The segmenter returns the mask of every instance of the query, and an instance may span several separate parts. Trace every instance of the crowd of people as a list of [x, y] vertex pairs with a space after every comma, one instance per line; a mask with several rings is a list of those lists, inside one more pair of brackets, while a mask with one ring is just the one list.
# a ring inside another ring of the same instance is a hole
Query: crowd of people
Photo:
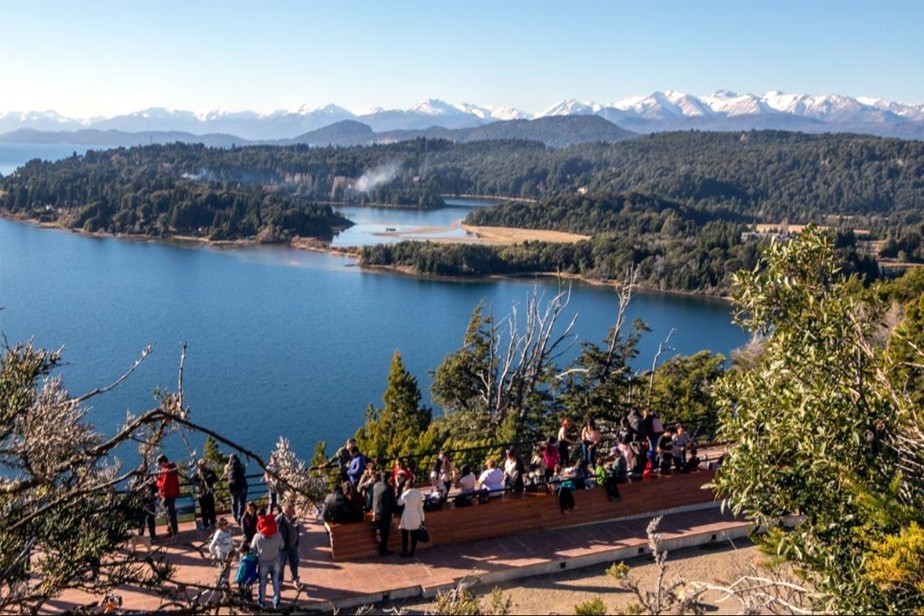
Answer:
[[[349, 439], [329, 461], [339, 467], [340, 482], [325, 499], [321, 512], [326, 522], [343, 523], [362, 521], [370, 511], [378, 528], [381, 554], [388, 554], [387, 542], [391, 516], [401, 516], [399, 527], [402, 531], [402, 555], [413, 555], [419, 527], [423, 525], [425, 512], [452, 502], [457, 507], [483, 502], [505, 493], [544, 490], [557, 493], [562, 513], [566, 514], [574, 508], [573, 490], [604, 487], [610, 500], [620, 499], [618, 483], [641, 479], [654, 473], [666, 474], [695, 470], [700, 465], [693, 440], [681, 424], [665, 427], [655, 412], [632, 410], [605, 439], [593, 418], [587, 418], [578, 435], [573, 430], [570, 419], [564, 419], [555, 435], [536, 447], [528, 461], [512, 449], [505, 450], [502, 462], [489, 458], [477, 472], [468, 464], [455, 468], [446, 451], [440, 451], [428, 468], [429, 474], [419, 480], [406, 459], [399, 457], [389, 466], [363, 456], [354, 439]], [[406, 503], [413, 504], [409, 514]], [[425, 486], [426, 493], [417, 488]]]
[[[267, 489], [267, 505], [263, 506], [252, 500], [247, 502], [248, 486], [245, 467], [237, 455], [231, 454], [224, 469], [224, 476], [231, 502], [231, 514], [241, 531], [241, 536], [235, 544], [230, 521], [224, 517], [216, 519], [216, 492], [220, 479], [204, 459], [197, 462], [194, 471], [187, 479], [201, 511], [201, 529], [210, 531], [206, 544], [209, 556], [219, 568], [221, 585], [230, 585], [229, 574], [237, 560], [234, 582], [241, 597], [251, 601], [254, 584], [258, 588], [257, 602], [260, 607], [266, 607], [268, 584], [273, 588], [272, 607], [278, 608], [287, 566], [294, 585], [299, 587], [298, 550], [301, 528], [294, 503], [282, 501], [275, 473], [275, 458], [271, 456], [264, 479]], [[143, 536], [146, 530], [151, 542], [175, 541], [178, 531], [176, 500], [180, 497], [181, 480], [178, 466], [162, 453], [156, 459], [158, 470], [155, 476], [138, 484], [138, 535]], [[159, 514], [166, 520], [167, 532], [162, 536], [156, 535], [156, 520]]]
[[[506, 449], [501, 463], [490, 457], [479, 470], [466, 463], [455, 467], [446, 451], [441, 451], [418, 477], [409, 461], [400, 457], [386, 465], [366, 457], [352, 438], [329, 461], [339, 471], [339, 482], [318, 510], [324, 521], [334, 523], [361, 521], [370, 513], [376, 531], [380, 555], [391, 554], [388, 544], [394, 516], [399, 518], [402, 557], [413, 557], [419, 540], [426, 540], [425, 512], [442, 508], [448, 501], [461, 508], [510, 492], [539, 491], [556, 492], [562, 515], [574, 509], [573, 490], [603, 487], [610, 501], [620, 499], [618, 483], [640, 479], [654, 473], [686, 472], [698, 468], [699, 460], [693, 439], [681, 424], [666, 427], [655, 412], [633, 410], [605, 437], [592, 417], [587, 417], [578, 435], [566, 417], [555, 435], [535, 447], [527, 461], [513, 449]], [[236, 454], [230, 454], [223, 473], [231, 504], [231, 515], [242, 533], [237, 544], [233, 541], [230, 522], [224, 517], [216, 520], [216, 494], [220, 476], [201, 459], [188, 479], [201, 510], [201, 528], [212, 532], [207, 544], [209, 553], [225, 575], [237, 557], [235, 581], [242, 596], [251, 598], [253, 584], [258, 586], [258, 605], [265, 606], [268, 584], [273, 587], [273, 607], [277, 607], [287, 566], [294, 584], [299, 585], [298, 554], [300, 527], [294, 504], [283, 500], [276, 474], [276, 459], [270, 456], [263, 479], [267, 493], [266, 506], [248, 499], [247, 469]], [[174, 540], [178, 531], [176, 501], [180, 494], [179, 467], [162, 454], [156, 459], [159, 469], [154, 480], [139, 485], [139, 536], [147, 531], [152, 541]], [[154, 533], [158, 512], [166, 519], [167, 532], [162, 539]]]

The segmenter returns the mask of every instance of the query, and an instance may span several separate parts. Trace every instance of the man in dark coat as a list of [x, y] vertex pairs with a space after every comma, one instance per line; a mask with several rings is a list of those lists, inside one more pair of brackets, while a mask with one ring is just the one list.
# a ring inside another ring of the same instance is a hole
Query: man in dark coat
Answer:
[[299, 542], [300, 528], [296, 514], [296, 510], [293, 502], [286, 502], [282, 512], [276, 516], [277, 527], [284, 543], [280, 549], [280, 568], [279, 572], [280, 584], [284, 581], [284, 571], [287, 564], [289, 567], [293, 584], [297, 587], [301, 583], [298, 573], [299, 557]]
[[214, 487], [218, 480], [217, 474], [207, 466], [206, 460], [200, 459], [197, 465], [197, 472], [190, 478], [193, 484], [200, 504], [202, 519], [202, 525], [204, 529], [210, 529], [216, 526], [216, 520]]
[[392, 523], [392, 518], [397, 506], [392, 474], [384, 470], [380, 475], [379, 481], [375, 483], [372, 489], [373, 493], [373, 502], [372, 509], [375, 523], [379, 536], [379, 554], [383, 556], [393, 553], [388, 550], [388, 541]]

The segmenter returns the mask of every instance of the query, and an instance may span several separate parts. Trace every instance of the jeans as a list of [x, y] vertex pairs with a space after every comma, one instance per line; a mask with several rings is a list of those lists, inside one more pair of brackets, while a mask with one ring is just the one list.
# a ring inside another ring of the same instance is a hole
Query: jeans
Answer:
[[283, 583], [285, 576], [285, 567], [288, 562], [292, 580], [299, 580], [298, 570], [299, 562], [299, 555], [298, 544], [287, 548], [281, 548], [279, 552], [279, 578], [280, 584]]
[[584, 461], [589, 462], [593, 467], [596, 462], [596, 448], [597, 448], [595, 444], [589, 444], [586, 442], [582, 442], [581, 446], [582, 452], [582, 457]]
[[273, 607], [278, 609], [280, 602], [280, 562], [278, 559], [271, 562], [260, 562], [258, 565], [258, 580], [259, 584], [258, 591], [258, 603], [263, 608], [266, 597], [267, 576], [271, 578], [274, 593], [273, 598]]
[[651, 465], [651, 470], [654, 471], [658, 466], [657, 441], [657, 437], [649, 437], [648, 442], [649, 446], [647, 455]]
[[245, 487], [236, 491], [231, 491], [231, 502], [232, 514], [235, 520], [239, 523], [244, 513], [245, 509], [248, 489]]
[[171, 535], [176, 535], [178, 531], [177, 513], [175, 504], [176, 498], [163, 498], [163, 504], [166, 514], [169, 531]]

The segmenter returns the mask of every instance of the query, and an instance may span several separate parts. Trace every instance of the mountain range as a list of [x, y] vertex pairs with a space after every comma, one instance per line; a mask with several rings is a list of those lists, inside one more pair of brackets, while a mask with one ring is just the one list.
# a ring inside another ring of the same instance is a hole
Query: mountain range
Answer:
[[722, 90], [700, 97], [673, 91], [657, 92], [604, 104], [566, 100], [537, 114], [530, 114], [510, 107], [480, 106], [466, 103], [455, 105], [436, 99], [426, 100], [406, 110], [374, 108], [355, 113], [334, 104], [318, 107], [304, 106], [294, 111], [282, 110], [269, 113], [215, 111], [199, 114], [188, 111], [151, 108], [124, 115], [83, 119], [66, 117], [54, 111], [11, 112], [0, 114], [0, 134], [23, 129], [45, 132], [92, 130], [131, 133], [153, 133], [176, 132], [252, 141], [296, 140], [307, 133], [346, 121], [364, 124], [375, 134], [426, 131], [475, 129], [500, 122], [515, 127], [517, 122], [560, 116], [597, 116], [629, 131], [641, 133], [680, 130], [719, 130], [779, 129], [814, 133], [827, 132], [853, 132], [900, 138], [924, 139], [924, 104], [905, 104], [877, 98], [856, 98], [840, 95], [791, 94], [773, 91], [761, 95], [743, 94]]

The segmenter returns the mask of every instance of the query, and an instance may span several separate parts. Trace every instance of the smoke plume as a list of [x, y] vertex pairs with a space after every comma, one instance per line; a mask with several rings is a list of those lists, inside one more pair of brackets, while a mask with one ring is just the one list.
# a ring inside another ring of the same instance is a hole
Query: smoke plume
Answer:
[[398, 174], [401, 166], [396, 162], [393, 161], [367, 171], [357, 180], [354, 186], [355, 190], [368, 193], [380, 186], [393, 180]]

